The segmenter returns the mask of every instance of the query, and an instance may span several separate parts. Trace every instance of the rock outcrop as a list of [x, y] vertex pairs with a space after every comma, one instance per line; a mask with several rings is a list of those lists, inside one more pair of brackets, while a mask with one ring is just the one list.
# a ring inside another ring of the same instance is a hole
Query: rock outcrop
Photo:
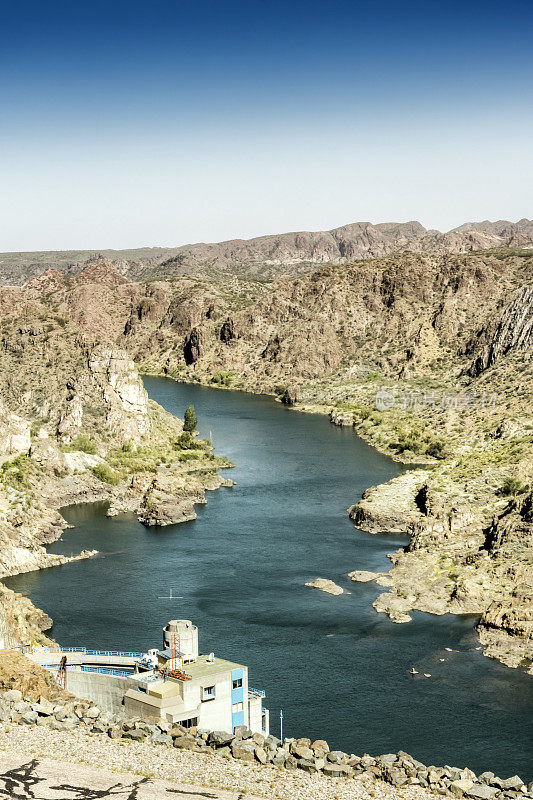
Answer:
[[[482, 352], [475, 359], [468, 369], [467, 374], [475, 377], [491, 366], [499, 359], [512, 350], [526, 351], [533, 349], [533, 284], [523, 287], [514, 301], [506, 307], [495, 329], [491, 323], [478, 334], [477, 341], [489, 340], [482, 348]], [[469, 344], [469, 349], [474, 349], [476, 345], [476, 339]]]
[[328, 579], [320, 578], [319, 577], [305, 583], [305, 586], [317, 589], [326, 593], [337, 595], [343, 594], [344, 590], [339, 586], [332, 581]]
[[393, 479], [387, 483], [365, 490], [361, 500], [349, 508], [348, 513], [357, 528], [372, 533], [407, 534], [410, 528], [422, 518], [423, 514], [418, 501], [419, 495], [428, 476], [427, 472], [420, 470], [412, 472], [407, 472]]

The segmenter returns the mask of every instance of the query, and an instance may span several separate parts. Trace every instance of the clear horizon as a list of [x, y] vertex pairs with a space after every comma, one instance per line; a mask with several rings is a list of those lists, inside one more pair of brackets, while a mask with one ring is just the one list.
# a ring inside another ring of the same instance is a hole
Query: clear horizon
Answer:
[[533, 217], [533, 162], [530, 132], [533, 128], [533, 59], [529, 42], [533, 11], [530, 4], [513, 0], [502, 11], [499, 3], [382, 3], [377, 7], [341, 0], [328, 3], [226, 0], [169, 0], [146, 5], [136, 0], [95, 0], [74, 5], [54, 0], [46, 5], [29, 0], [3, 9], [0, 36], [0, 95], [3, 113], [0, 125], [0, 252], [121, 249], [220, 241], [302, 230], [327, 230], [352, 222], [420, 221], [425, 227], [445, 231], [471, 221]]

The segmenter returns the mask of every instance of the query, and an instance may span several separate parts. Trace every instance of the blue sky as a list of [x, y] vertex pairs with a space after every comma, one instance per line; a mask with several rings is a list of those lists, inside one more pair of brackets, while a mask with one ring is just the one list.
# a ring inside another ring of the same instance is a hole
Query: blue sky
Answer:
[[533, 60], [531, 42], [533, 11], [530, 3], [299, 2], [211, 0], [54, 2], [4, 2], [0, 3], [0, 250], [126, 247], [179, 244], [299, 229], [323, 229], [357, 220], [383, 221], [417, 219], [429, 227], [446, 229], [472, 219], [533, 216]]

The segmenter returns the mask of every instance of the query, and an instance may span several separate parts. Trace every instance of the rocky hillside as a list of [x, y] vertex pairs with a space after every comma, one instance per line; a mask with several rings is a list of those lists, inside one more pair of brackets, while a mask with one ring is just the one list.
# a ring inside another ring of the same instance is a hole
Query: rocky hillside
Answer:
[[[321, 264], [340, 264], [363, 258], [378, 258], [396, 253], [411, 252], [438, 254], [459, 253], [503, 247], [533, 246], [533, 221], [523, 219], [516, 223], [505, 221], [468, 223], [445, 233], [424, 228], [419, 222], [373, 224], [369, 222], [357, 222], [327, 231], [313, 232], [304, 231], [257, 237], [249, 240], [237, 239], [214, 244], [201, 243], [172, 248], [144, 248], [133, 250], [108, 250], [103, 252], [104, 257], [113, 262], [121, 274], [135, 280], [165, 279], [175, 275], [198, 275], [213, 278], [235, 275], [245, 278], [268, 280], [278, 274], [296, 274], [307, 272]], [[18, 285], [50, 268], [69, 274], [78, 274], [91, 254], [87, 251], [60, 251], [56, 252], [0, 253], [0, 285]]]
[[[165, 524], [195, 518], [194, 504], [205, 502], [205, 488], [214, 489], [226, 482], [216, 472], [229, 462], [212, 454], [210, 444], [182, 432], [182, 423], [149, 400], [130, 356], [109, 339], [104, 342], [55, 311], [53, 304], [41, 301], [34, 287], [28, 290], [6, 289], [0, 290], [0, 576], [61, 564], [71, 559], [46, 553], [45, 545], [59, 537], [66, 525], [58, 509], [71, 503], [104, 500], [110, 503], [109, 514], [132, 510], [145, 524]], [[34, 609], [27, 599], [15, 595], [0, 584], [0, 637], [6, 641], [44, 641], [42, 631], [50, 627], [51, 619]], [[91, 557], [94, 553], [85, 551], [74, 558]]]

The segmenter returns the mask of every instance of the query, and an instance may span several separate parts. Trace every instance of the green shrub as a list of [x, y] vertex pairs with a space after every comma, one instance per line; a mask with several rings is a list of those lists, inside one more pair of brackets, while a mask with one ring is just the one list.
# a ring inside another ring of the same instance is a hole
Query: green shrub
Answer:
[[214, 373], [210, 380], [210, 383], [226, 387], [230, 387], [234, 381], [234, 373], [230, 371], [221, 371], [219, 370]]
[[0, 473], [4, 483], [15, 488], [29, 487], [31, 485], [29, 478], [32, 466], [32, 461], [27, 455], [21, 454], [12, 460], [3, 462], [0, 469]]
[[523, 493], [527, 491], [529, 487], [525, 485], [518, 479], [514, 477], [507, 477], [504, 481], [497, 493], [503, 496], [515, 496]]
[[70, 449], [76, 451], [82, 451], [88, 454], [96, 454], [97, 448], [95, 443], [90, 437], [85, 434], [80, 434], [73, 440], [71, 444]]
[[103, 482], [107, 483], [111, 485], [116, 485], [120, 482], [120, 478], [117, 473], [113, 470], [108, 465], [104, 463], [105, 464], [99, 464], [93, 467], [92, 471], [95, 476]]
[[437, 459], [445, 459], [447, 454], [445, 442], [441, 439], [434, 439], [426, 446], [426, 454]]

